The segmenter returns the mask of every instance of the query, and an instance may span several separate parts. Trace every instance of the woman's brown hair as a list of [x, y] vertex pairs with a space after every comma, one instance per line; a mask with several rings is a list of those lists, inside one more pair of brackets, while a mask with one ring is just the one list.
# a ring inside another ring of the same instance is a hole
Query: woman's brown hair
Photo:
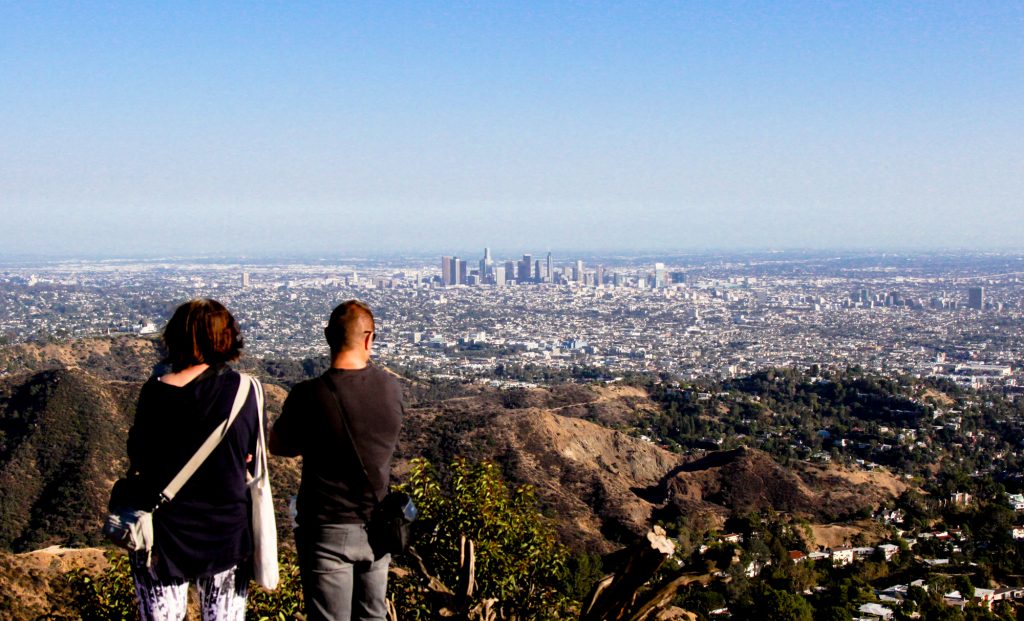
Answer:
[[167, 351], [166, 362], [170, 364], [173, 371], [180, 371], [191, 366], [204, 363], [212, 365], [237, 359], [243, 346], [238, 325], [231, 313], [220, 303], [211, 299], [195, 299], [180, 305], [168, 322], [163, 334], [163, 341]]

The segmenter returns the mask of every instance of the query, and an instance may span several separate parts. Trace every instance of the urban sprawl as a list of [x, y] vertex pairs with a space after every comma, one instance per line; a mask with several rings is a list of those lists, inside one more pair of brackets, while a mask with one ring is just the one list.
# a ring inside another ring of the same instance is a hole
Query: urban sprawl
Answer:
[[609, 381], [626, 372], [661, 372], [683, 379], [736, 376], [767, 367], [824, 365], [859, 366], [876, 372], [947, 376], [966, 385], [995, 385], [1014, 391], [1021, 383], [1021, 364], [1024, 359], [1024, 257], [1012, 255], [832, 256], [783, 253], [737, 256], [708, 256], [558, 260], [550, 254], [495, 261], [489, 249], [472, 262], [455, 256], [406, 259], [284, 262], [170, 261], [71, 261], [0, 266], [0, 337], [10, 343], [122, 333], [158, 333], [173, 306], [190, 297], [213, 296], [233, 310], [243, 325], [247, 355], [272, 358], [323, 356], [322, 325], [334, 304], [355, 296], [375, 308], [380, 324], [376, 353], [384, 361], [435, 376], [494, 381], [495, 371], [512, 365], [564, 369], [586, 367], [601, 370]]

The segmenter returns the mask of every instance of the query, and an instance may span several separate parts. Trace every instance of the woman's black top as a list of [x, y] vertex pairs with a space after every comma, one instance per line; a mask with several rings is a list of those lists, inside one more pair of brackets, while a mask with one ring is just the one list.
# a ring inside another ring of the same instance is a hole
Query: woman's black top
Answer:
[[[247, 455], [255, 455], [259, 421], [255, 394], [251, 388], [249, 397], [223, 439], [172, 500], [160, 506], [154, 513], [154, 535], [153, 568], [159, 578], [193, 578], [220, 572], [248, 560], [252, 553], [249, 492], [246, 483]], [[241, 379], [238, 373], [223, 365], [209, 368], [185, 386], [177, 387], [152, 378], [141, 389], [133, 428], [129, 431], [128, 452], [132, 472], [139, 472], [148, 489], [158, 494], [181, 469], [217, 426], [228, 418]]]

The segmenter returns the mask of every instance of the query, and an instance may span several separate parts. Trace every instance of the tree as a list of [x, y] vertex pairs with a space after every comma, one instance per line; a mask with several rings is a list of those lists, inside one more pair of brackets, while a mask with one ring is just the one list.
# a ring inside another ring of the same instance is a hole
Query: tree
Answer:
[[960, 593], [964, 600], [969, 600], [974, 597], [975, 591], [975, 586], [971, 581], [969, 576], [965, 575], [958, 575], [954, 580], [954, 584], [956, 588]]
[[809, 603], [800, 595], [774, 589], [763, 583], [753, 589], [749, 594], [750, 599], [745, 606], [741, 607], [739, 618], [762, 621], [813, 621], [812, 609]]
[[772, 589], [766, 589], [765, 598], [761, 601], [765, 611], [764, 621], [812, 621], [812, 612], [810, 606], [802, 596]]
[[851, 621], [852, 617], [850, 611], [844, 607], [831, 606], [817, 611], [814, 616], [814, 621]]
[[[475, 544], [475, 575], [478, 599], [497, 598], [497, 606], [518, 617], [542, 620], [562, 618], [572, 604], [566, 594], [568, 552], [556, 539], [553, 527], [541, 514], [532, 488], [524, 486], [511, 490], [503, 480], [498, 465], [487, 461], [475, 465], [464, 459], [455, 459], [443, 486], [432, 466], [423, 459], [413, 459], [406, 491], [413, 497], [420, 512], [420, 519], [414, 523], [417, 535], [414, 546], [432, 572], [445, 584], [454, 585], [458, 583], [462, 535]], [[409, 610], [423, 603], [412, 593], [397, 593], [400, 618], [426, 618], [421, 611]]]

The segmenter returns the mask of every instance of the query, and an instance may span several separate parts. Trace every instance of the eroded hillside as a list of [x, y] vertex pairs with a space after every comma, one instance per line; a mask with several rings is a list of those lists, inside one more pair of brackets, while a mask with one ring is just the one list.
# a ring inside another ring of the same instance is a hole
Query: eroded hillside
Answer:
[[[405, 380], [410, 404], [395, 466], [396, 478], [401, 479], [409, 459], [422, 455], [442, 469], [456, 456], [496, 460], [513, 483], [532, 485], [565, 541], [576, 548], [606, 551], [644, 532], [654, 520], [674, 521], [700, 517], [704, 523], [721, 523], [732, 513], [772, 511], [797, 514], [815, 523], [833, 522], [874, 507], [906, 490], [905, 483], [883, 472], [865, 472], [792, 460], [783, 468], [767, 454], [750, 448], [709, 454], [697, 450], [684, 457], [655, 444], [636, 430], [663, 406], [638, 387], [565, 384], [544, 388], [503, 390], [462, 384], [455, 393], [433, 390], [423, 382]], [[1, 351], [5, 365], [26, 369], [0, 380], [0, 546], [19, 551], [52, 544], [79, 545], [98, 542], [98, 528], [112, 482], [125, 470], [125, 440], [138, 391], [160, 358], [154, 340], [118, 337], [42, 346], [24, 345]], [[288, 543], [287, 497], [297, 492], [300, 460], [272, 458], [272, 469], [284, 543]], [[268, 418], [275, 420], [287, 391], [267, 380]], [[265, 376], [256, 362], [245, 364]]]

